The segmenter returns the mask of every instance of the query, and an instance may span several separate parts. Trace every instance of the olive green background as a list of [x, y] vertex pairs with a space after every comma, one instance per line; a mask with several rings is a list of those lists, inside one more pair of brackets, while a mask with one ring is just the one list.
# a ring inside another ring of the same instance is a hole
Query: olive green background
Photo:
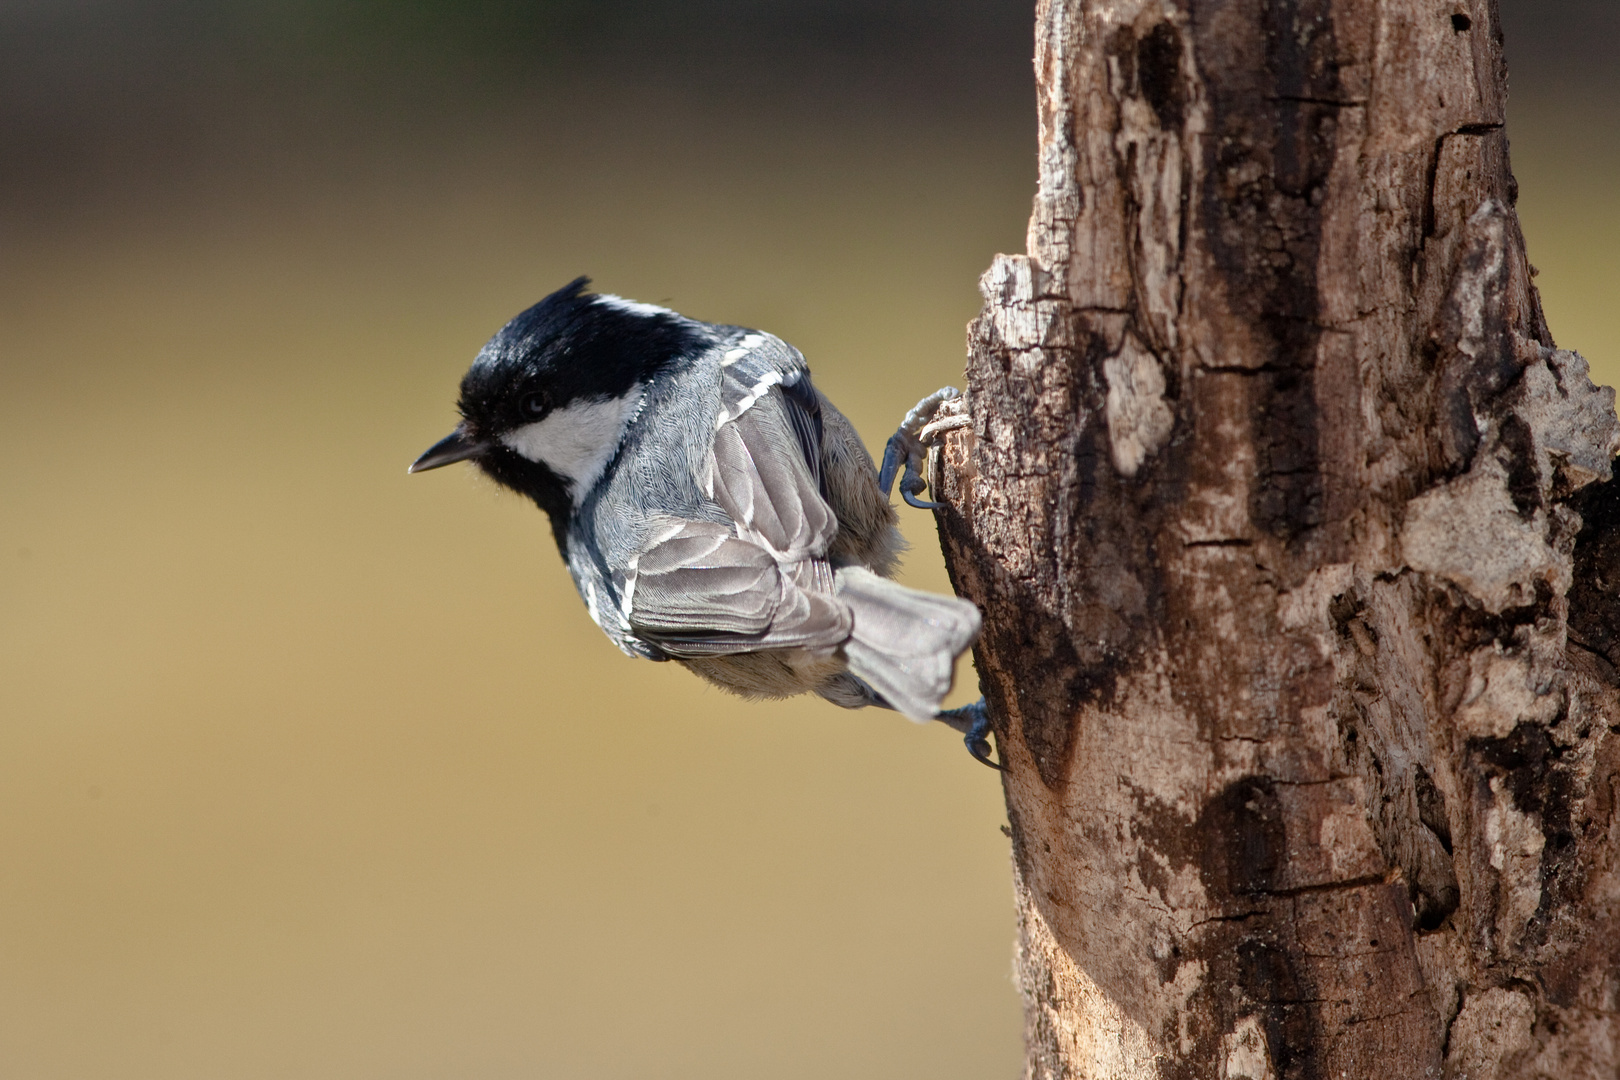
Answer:
[[[999, 784], [948, 732], [810, 701], [747, 705], [674, 668], [621, 657], [586, 618], [539, 513], [460, 468], [407, 479], [405, 464], [452, 425], [455, 382], [482, 341], [512, 314], [580, 272], [608, 291], [778, 333], [805, 351], [822, 386], [876, 448], [913, 400], [959, 377], [977, 277], [997, 251], [1021, 251], [1035, 168], [1028, 11], [999, 4], [688, 3], [0, 3], [0, 1075], [19, 1078], [1012, 1077], [1019, 1069], [1019, 1008], [1010, 977], [1014, 928]], [[1522, 0], [1506, 5], [1515, 79], [1510, 127], [1525, 227], [1554, 333], [1610, 383], [1620, 376], [1620, 199], [1615, 87], [1604, 74], [1616, 19], [1596, 3], [1544, 13]], [[910, 582], [947, 589], [927, 514], [906, 511]], [[952, 701], [975, 697], [969, 669]]]

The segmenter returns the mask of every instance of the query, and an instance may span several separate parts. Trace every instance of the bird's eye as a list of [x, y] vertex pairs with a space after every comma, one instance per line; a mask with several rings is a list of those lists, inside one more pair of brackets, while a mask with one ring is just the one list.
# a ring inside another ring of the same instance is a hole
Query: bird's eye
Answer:
[[538, 419], [544, 416], [550, 409], [549, 397], [543, 392], [531, 392], [523, 396], [519, 402], [519, 408], [522, 415], [528, 419]]

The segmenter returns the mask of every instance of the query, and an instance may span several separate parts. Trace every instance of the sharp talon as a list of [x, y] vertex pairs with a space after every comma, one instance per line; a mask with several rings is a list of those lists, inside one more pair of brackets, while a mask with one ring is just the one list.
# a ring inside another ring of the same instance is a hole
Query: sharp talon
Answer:
[[1005, 767], [990, 757], [991, 748], [987, 737], [991, 729], [989, 718], [981, 700], [977, 712], [977, 718], [963, 739], [971, 756], [985, 765], [999, 771], [1005, 771]]
[[941, 508], [943, 504], [917, 498], [913, 491], [903, 486], [901, 492], [903, 500], [911, 507], [922, 510], [935, 510]]
[[918, 440], [925, 444], [931, 443], [947, 432], [970, 427], [972, 422], [971, 417], [964, 415], [948, 415], [933, 420], [922, 428], [917, 434]]
[[964, 735], [964, 742], [972, 758], [998, 771], [1005, 771], [1005, 766], [996, 762], [990, 755], [991, 747], [988, 737], [992, 730], [985, 704], [983, 698], [973, 704], [941, 712], [936, 718]]
[[912, 465], [908, 464], [900, 484], [901, 494], [906, 503], [915, 508], [929, 510], [938, 508], [941, 504], [931, 501], [919, 499], [918, 495], [928, 487], [927, 483], [922, 476]]
[[982, 738], [975, 740], [970, 735], [964, 739], [971, 757], [996, 771], [1005, 771], [1005, 767], [990, 757], [991, 747], [988, 741]]
[[909, 456], [905, 447], [902, 434], [898, 432], [889, 439], [885, 449], [878, 479], [880, 487], [885, 496], [890, 495], [896, 475]]

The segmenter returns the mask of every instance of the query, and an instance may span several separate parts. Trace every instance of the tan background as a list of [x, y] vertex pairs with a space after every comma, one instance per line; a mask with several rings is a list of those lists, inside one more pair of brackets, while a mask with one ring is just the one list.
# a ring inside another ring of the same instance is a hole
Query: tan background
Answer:
[[[0, 903], [0, 1077], [1011, 1077], [1019, 1059], [1008, 870], [998, 785], [949, 732], [809, 701], [747, 706], [678, 671], [621, 657], [586, 619], [538, 513], [459, 469], [407, 479], [403, 466], [453, 424], [453, 388], [471, 354], [503, 320], [580, 271], [622, 294], [777, 332], [804, 349], [822, 385], [876, 447], [916, 397], [958, 377], [976, 277], [997, 250], [1019, 250], [1034, 177], [1025, 16], [891, 4], [879, 20], [808, 0], [752, 22], [719, 0], [658, 21], [656, 6], [560, 5], [540, 20], [509, 3], [471, 30], [433, 5], [337, 4], [348, 21], [290, 2], [227, 9], [0, 3]], [[1620, 149], [1612, 86], [1593, 75], [1603, 5], [1572, 4], [1551, 20], [1510, 3], [1510, 48], [1523, 39], [1510, 127], [1530, 248], [1558, 342], [1585, 352], [1604, 381], [1620, 379]], [[926, 514], [907, 513], [913, 583], [946, 588]]]

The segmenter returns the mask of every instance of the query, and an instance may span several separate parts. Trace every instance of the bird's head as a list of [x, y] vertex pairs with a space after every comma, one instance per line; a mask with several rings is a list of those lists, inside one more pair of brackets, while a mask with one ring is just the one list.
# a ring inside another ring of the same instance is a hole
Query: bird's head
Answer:
[[668, 310], [585, 291], [589, 279], [581, 276], [511, 320], [482, 348], [462, 380], [458, 405], [462, 420], [455, 430], [420, 456], [409, 469], [413, 474], [460, 461], [472, 461], [497, 482], [534, 499], [556, 519], [583, 501], [617, 451], [626, 428], [641, 405], [647, 383], [673, 363], [700, 350], [709, 338], [704, 326]]

